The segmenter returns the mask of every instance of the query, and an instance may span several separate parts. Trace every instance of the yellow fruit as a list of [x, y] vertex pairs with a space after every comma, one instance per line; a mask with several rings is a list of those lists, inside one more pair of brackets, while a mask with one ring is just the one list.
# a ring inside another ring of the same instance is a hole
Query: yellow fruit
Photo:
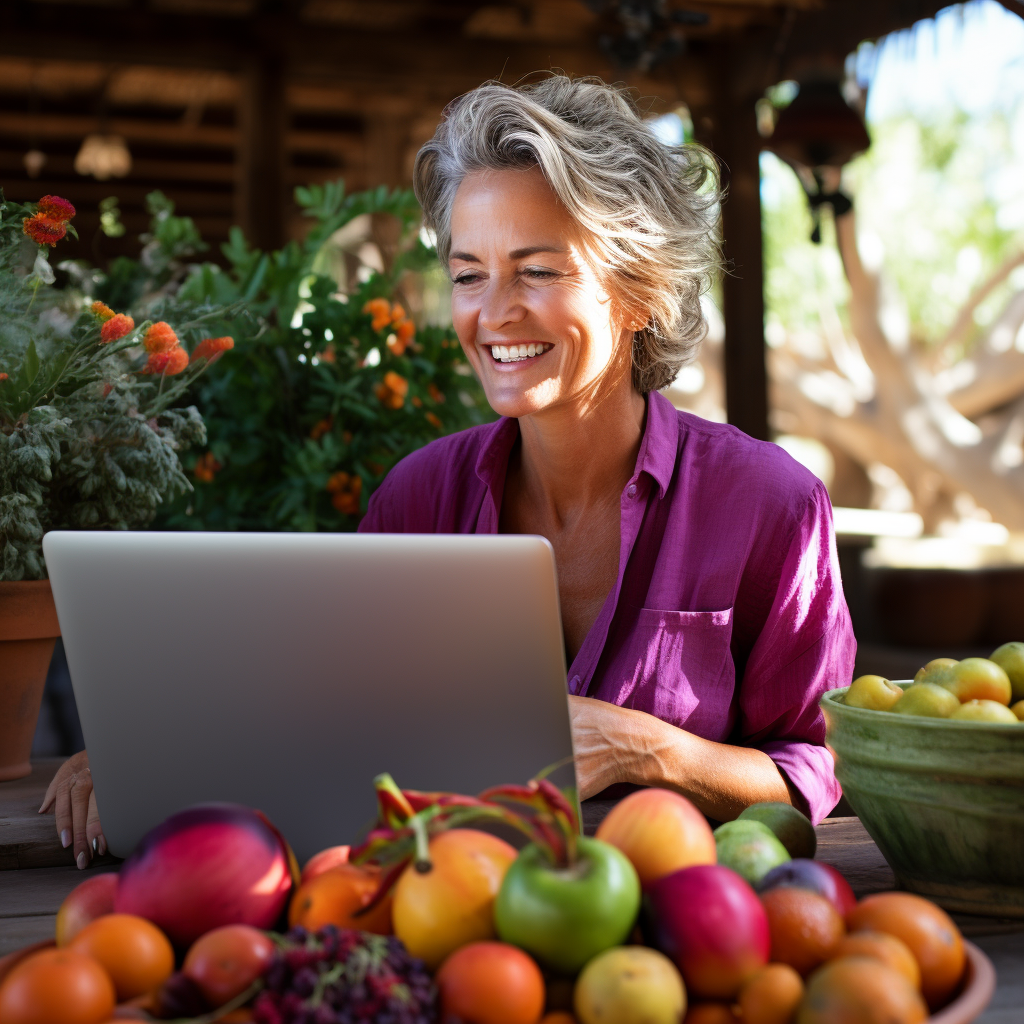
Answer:
[[1024, 700], [1021, 700], [1011, 705], [1010, 709], [1020, 721], [1024, 721]]
[[1002, 645], [990, 655], [990, 660], [996, 663], [1005, 671], [1011, 682], [1012, 695], [1011, 700], [1015, 702], [1024, 699], [1024, 642], [1014, 641]]
[[686, 1009], [686, 994], [683, 981], [675, 965], [661, 952], [641, 946], [624, 946], [610, 949], [591, 960], [584, 968], [577, 982], [574, 993], [575, 1016], [583, 1024], [679, 1024]]
[[929, 662], [914, 675], [914, 682], [928, 682], [943, 685], [952, 678], [951, 671], [958, 663], [955, 659], [947, 658], [938, 658]]
[[970, 700], [961, 705], [950, 717], [951, 720], [982, 722], [992, 722], [1016, 725], [1020, 723], [1015, 713], [1002, 704], [991, 700]]
[[508, 867], [517, 856], [517, 850], [501, 839], [474, 829], [454, 829], [434, 837], [429, 846], [432, 868], [423, 874], [412, 864], [403, 872], [395, 888], [392, 903], [392, 918], [395, 935], [403, 942], [412, 956], [422, 959], [434, 971], [448, 955], [467, 943], [494, 939], [493, 904]]
[[942, 686], [931, 683], [912, 683], [890, 710], [895, 713], [927, 717], [948, 718], [959, 706], [959, 702], [955, 695]]
[[970, 700], [993, 700], [1005, 705], [1010, 704], [1012, 689], [1008, 675], [997, 663], [985, 658], [968, 658], [959, 662], [951, 671], [950, 681], [941, 684], [956, 696], [962, 704]]
[[845, 697], [845, 703], [850, 706], [866, 709], [885, 711], [890, 710], [903, 694], [902, 689], [888, 680], [876, 675], [864, 675], [853, 681]]

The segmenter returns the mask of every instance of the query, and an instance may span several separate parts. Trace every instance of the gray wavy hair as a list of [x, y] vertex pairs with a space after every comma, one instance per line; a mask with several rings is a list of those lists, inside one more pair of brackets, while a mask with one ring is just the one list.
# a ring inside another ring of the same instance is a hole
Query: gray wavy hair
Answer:
[[451, 250], [451, 211], [460, 182], [470, 171], [539, 168], [559, 200], [589, 235], [597, 261], [612, 277], [624, 302], [646, 319], [646, 326], [633, 334], [633, 384], [642, 394], [667, 386], [696, 354], [708, 330], [699, 300], [722, 262], [716, 227], [720, 194], [716, 167], [709, 151], [692, 143], [674, 147], [661, 142], [646, 124], [630, 94], [596, 79], [575, 79], [556, 75], [517, 88], [490, 81], [450, 103], [432, 140], [420, 149], [414, 167], [414, 188], [427, 226], [436, 232], [439, 258], [446, 267]]

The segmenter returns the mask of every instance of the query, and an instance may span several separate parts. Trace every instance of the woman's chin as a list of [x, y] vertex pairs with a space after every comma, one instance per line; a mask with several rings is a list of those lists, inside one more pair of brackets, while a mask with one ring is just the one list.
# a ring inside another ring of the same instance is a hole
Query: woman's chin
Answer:
[[500, 416], [518, 419], [544, 411], [557, 403], [558, 398], [555, 387], [546, 386], [555, 382], [547, 381], [526, 389], [507, 385], [499, 386], [485, 386], [485, 395], [490, 406]]

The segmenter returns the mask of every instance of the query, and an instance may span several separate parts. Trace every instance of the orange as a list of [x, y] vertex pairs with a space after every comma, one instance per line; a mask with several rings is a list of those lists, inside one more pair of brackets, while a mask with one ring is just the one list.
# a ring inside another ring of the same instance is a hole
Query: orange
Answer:
[[934, 1010], [945, 1004], [954, 992], [963, 974], [965, 963], [965, 952], [962, 938], [954, 923], [946, 913], [926, 899], [909, 893], [891, 892], [872, 895], [862, 899], [846, 917], [850, 932], [865, 930], [878, 931], [892, 935], [904, 942], [916, 959], [921, 973], [921, 991], [930, 1008]]
[[740, 989], [737, 1000], [743, 1024], [788, 1024], [793, 1018], [804, 994], [804, 983], [796, 970], [787, 964], [769, 963], [749, 978]]
[[446, 959], [436, 977], [443, 1021], [457, 1019], [475, 1024], [537, 1024], [544, 1009], [545, 991], [543, 976], [538, 966], [524, 951], [505, 943], [485, 941], [463, 946]]
[[831, 957], [845, 931], [843, 919], [830, 901], [817, 893], [797, 888], [779, 887], [763, 894], [761, 898], [768, 918], [771, 941], [771, 961], [788, 964], [804, 976]]
[[211, 1007], [220, 1007], [235, 998], [252, 985], [268, 966], [274, 954], [275, 948], [273, 941], [264, 933], [246, 924], [224, 925], [204, 934], [190, 947], [180, 971], [196, 984]]
[[740, 1019], [730, 1004], [713, 1002], [691, 1004], [683, 1020], [683, 1024], [740, 1024]]
[[106, 971], [92, 958], [73, 949], [61, 948], [43, 950], [28, 957], [15, 966], [0, 986], [0, 1021], [7, 1024], [99, 1024], [108, 1020], [113, 1012], [116, 998], [114, 985]]
[[114, 913], [97, 918], [78, 933], [68, 947], [93, 958], [105, 968], [115, 986], [118, 1001], [128, 1000], [156, 989], [170, 976], [174, 969], [174, 952], [170, 942], [161, 930], [149, 921], [135, 915]]
[[834, 958], [845, 956], [867, 956], [874, 957], [905, 976], [915, 989], [920, 989], [921, 975], [917, 962], [912, 953], [905, 943], [894, 936], [882, 932], [860, 931], [844, 936], [833, 954]]
[[510, 844], [494, 836], [474, 829], [453, 829], [436, 836], [430, 843], [429, 850], [432, 867], [423, 874], [412, 864], [402, 873], [394, 890], [392, 912], [395, 934], [405, 945], [411, 955], [423, 960], [429, 969], [435, 970], [447, 956], [463, 945], [495, 938], [493, 915], [494, 901], [508, 868], [518, 853]]
[[851, 956], [839, 958], [824, 965], [808, 979], [806, 992], [797, 1013], [796, 1024], [921, 1024], [928, 1018], [928, 1010], [922, 997], [901, 974], [872, 957]]
[[573, 1014], [563, 1010], [553, 1010], [546, 1013], [541, 1019], [540, 1024], [578, 1024]]
[[347, 863], [339, 863], [303, 882], [295, 893], [289, 906], [288, 919], [290, 928], [300, 925], [313, 932], [327, 924], [381, 934], [390, 934], [392, 929], [390, 894], [367, 914], [355, 916], [357, 912], [367, 905], [378, 889], [380, 881], [380, 869]]

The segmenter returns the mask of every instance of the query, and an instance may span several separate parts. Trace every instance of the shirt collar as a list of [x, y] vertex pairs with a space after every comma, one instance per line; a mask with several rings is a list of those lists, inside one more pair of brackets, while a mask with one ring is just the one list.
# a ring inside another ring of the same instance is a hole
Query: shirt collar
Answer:
[[650, 392], [647, 397], [647, 412], [644, 434], [638, 455], [634, 477], [641, 472], [646, 472], [658, 485], [660, 497], [664, 498], [673, 476], [676, 463], [679, 435], [679, 416], [669, 399], [657, 392]]
[[[657, 483], [661, 498], [665, 496], [675, 469], [679, 432], [679, 416], [669, 400], [656, 391], [647, 395], [647, 409], [645, 427], [633, 477], [644, 471]], [[518, 420], [502, 417], [490, 429], [478, 455], [475, 467], [476, 476], [488, 487], [497, 508], [499, 508], [510, 454], [519, 434]]]

